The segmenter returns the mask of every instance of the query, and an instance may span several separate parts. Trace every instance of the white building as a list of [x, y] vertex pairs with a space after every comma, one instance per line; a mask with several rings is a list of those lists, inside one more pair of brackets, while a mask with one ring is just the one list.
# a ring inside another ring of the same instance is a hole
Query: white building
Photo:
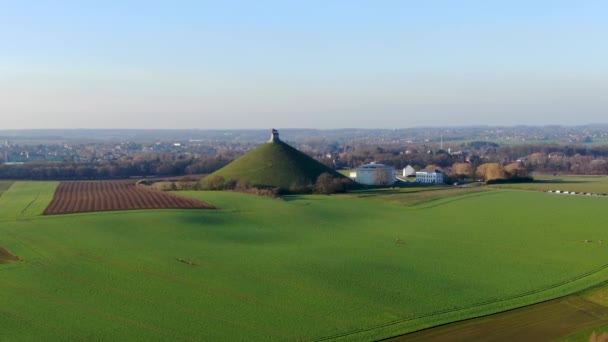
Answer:
[[444, 182], [444, 175], [441, 171], [437, 170], [433, 170], [425, 169], [420, 171], [416, 172], [416, 182], [418, 183], [431, 184], [443, 184]]
[[402, 171], [402, 175], [403, 177], [407, 177], [415, 174], [416, 172], [414, 168], [410, 165], [407, 165]]
[[361, 184], [370, 185], [390, 185], [395, 182], [394, 169], [392, 166], [388, 166], [383, 164], [378, 164], [373, 162], [369, 164], [364, 165], [356, 169], [356, 176], [355, 181]]

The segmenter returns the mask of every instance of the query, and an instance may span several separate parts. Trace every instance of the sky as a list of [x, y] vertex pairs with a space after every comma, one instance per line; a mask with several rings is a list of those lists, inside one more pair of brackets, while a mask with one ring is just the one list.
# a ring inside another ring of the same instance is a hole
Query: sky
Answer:
[[394, 128], [460, 125], [573, 125], [608, 122], [608, 1], [513, 0], [453, 1], [366, 0], [246, 1], [94, 1], [0, 0], [0, 129], [55, 128], [185, 128], [215, 129], [280, 128]]

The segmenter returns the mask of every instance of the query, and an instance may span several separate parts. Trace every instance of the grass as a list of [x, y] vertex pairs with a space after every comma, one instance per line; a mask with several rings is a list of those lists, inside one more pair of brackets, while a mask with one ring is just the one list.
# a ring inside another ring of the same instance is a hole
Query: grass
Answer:
[[[14, 198], [11, 211], [0, 209], [0, 243], [24, 261], [0, 265], [1, 340], [49, 340], [321, 340], [332, 337], [347, 340], [375, 340], [457, 320], [487, 314], [574, 293], [605, 280], [608, 275], [605, 258], [608, 246], [582, 242], [586, 240], [608, 240], [601, 214], [608, 199], [497, 190], [471, 193], [452, 188], [406, 188], [382, 195], [376, 190], [341, 196], [289, 196], [286, 201], [228, 192], [180, 192], [220, 207], [217, 211], [157, 210], [23, 217], [17, 215], [34, 199], [37, 207], [44, 207], [43, 194], [52, 193], [55, 183], [16, 183], [1, 199]], [[413, 202], [402, 198], [410, 196], [419, 198]]]
[[412, 186], [410, 187], [377, 189], [358, 191], [347, 194], [342, 196], [363, 199], [369, 199], [394, 204], [406, 206], [411, 206], [425, 204], [431, 204], [435, 201], [442, 203], [446, 200], [459, 199], [453, 196], [480, 193], [486, 190], [482, 188], [442, 186]]
[[595, 193], [608, 194], [608, 177], [604, 176], [560, 176], [534, 175], [535, 182], [529, 183], [523, 183], [503, 184], [491, 185], [492, 188], [515, 189], [520, 190], [543, 191], [554, 190]]
[[6, 219], [32, 217], [33, 216], [41, 215], [52, 199], [56, 188], [59, 182], [15, 182], [10, 188], [6, 190], [0, 198], [0, 220]]
[[288, 190], [293, 186], [307, 186], [315, 183], [319, 175], [325, 172], [329, 173], [337, 177], [343, 177], [343, 176], [298, 150], [283, 142], [279, 141], [274, 143], [266, 143], [251, 151], [236, 160], [225, 167], [215, 172], [203, 179], [204, 184], [215, 177], [213, 176], [222, 176], [226, 180], [232, 179], [239, 180], [246, 180], [253, 186], [268, 186], [277, 187]]

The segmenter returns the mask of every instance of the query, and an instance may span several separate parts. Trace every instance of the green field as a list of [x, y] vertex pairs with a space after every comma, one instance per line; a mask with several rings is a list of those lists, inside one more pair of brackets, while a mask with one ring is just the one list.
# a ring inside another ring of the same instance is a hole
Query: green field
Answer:
[[0, 198], [0, 220], [4, 219], [23, 218], [41, 215], [52, 199], [56, 188], [59, 182], [16, 182], [5, 191]]
[[554, 190], [595, 193], [608, 194], [608, 177], [604, 176], [560, 176], [534, 175], [535, 182], [531, 183], [524, 183], [504, 184], [490, 185], [494, 188], [540, 191], [545, 191]]
[[453, 321], [488, 314], [577, 292], [608, 279], [608, 243], [608, 235], [601, 214], [608, 203], [608, 199], [579, 196], [558, 196], [536, 192], [423, 187], [363, 192], [338, 196], [292, 196], [279, 200], [227, 192], [180, 192], [218, 206], [220, 210], [149, 210], [79, 214], [59, 216], [38, 216], [51, 198], [56, 183], [17, 182], [0, 199], [0, 245], [24, 261], [0, 265], [0, 341], [75, 340], [261, 340], [374, 340]]

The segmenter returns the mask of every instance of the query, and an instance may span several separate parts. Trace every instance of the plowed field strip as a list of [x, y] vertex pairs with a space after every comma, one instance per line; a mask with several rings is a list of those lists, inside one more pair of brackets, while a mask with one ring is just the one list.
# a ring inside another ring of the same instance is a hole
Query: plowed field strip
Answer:
[[62, 182], [58, 187], [53, 199], [44, 212], [45, 215], [121, 210], [142, 209], [213, 209], [213, 206], [198, 200], [165, 193], [157, 190], [142, 188], [127, 182], [112, 182], [102, 181], [92, 182]]

